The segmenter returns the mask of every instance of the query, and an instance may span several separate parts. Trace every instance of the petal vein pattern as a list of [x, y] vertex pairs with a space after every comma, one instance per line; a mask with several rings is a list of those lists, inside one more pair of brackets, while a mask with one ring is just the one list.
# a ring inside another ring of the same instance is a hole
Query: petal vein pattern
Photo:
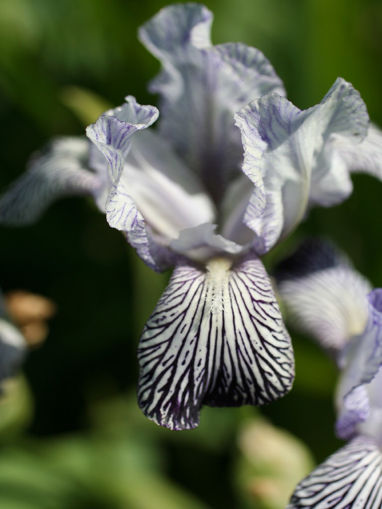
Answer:
[[379, 509], [382, 505], [382, 456], [379, 449], [372, 439], [364, 437], [358, 437], [332, 455], [320, 465], [307, 477], [299, 483], [292, 497], [287, 509], [300, 509], [304, 508], [325, 509]]
[[126, 158], [131, 148], [131, 142], [134, 134], [150, 126], [158, 117], [158, 110], [154, 107], [147, 105], [139, 105], [133, 96], [128, 96], [125, 104], [120, 107], [110, 110], [100, 117], [97, 122], [89, 126], [86, 131], [89, 138], [104, 156], [108, 164], [109, 178], [105, 208], [108, 222], [111, 226], [124, 232], [130, 244], [137, 249], [138, 255], [151, 267], [155, 270], [160, 270], [165, 263], [157, 256], [161, 250], [155, 243], [142, 215], [130, 195], [122, 176]]
[[293, 353], [289, 336], [283, 324], [281, 314], [268, 277], [259, 259], [247, 258], [232, 267], [228, 259], [218, 258], [210, 261], [205, 271], [191, 265], [181, 265], [177, 267], [166, 290], [145, 327], [139, 347], [140, 379], [138, 392], [139, 404], [146, 415], [160, 425], [176, 430], [193, 428], [198, 425], [200, 408], [204, 404], [212, 406], [239, 406], [245, 404], [262, 405], [283, 396], [291, 387], [294, 376]]
[[262, 254], [269, 250], [274, 244], [293, 230], [304, 217], [309, 205], [315, 204], [330, 206], [343, 200], [351, 193], [351, 183], [348, 170], [338, 163], [338, 155], [332, 142], [334, 134], [346, 138], [349, 144], [360, 144], [367, 134], [368, 118], [365, 105], [357, 92], [350, 84], [338, 78], [320, 104], [302, 112], [286, 99], [276, 94], [267, 94], [244, 107], [235, 115], [236, 125], [240, 128], [244, 149], [243, 171], [254, 184], [254, 193], [244, 218], [246, 225], [254, 231], [262, 242], [255, 246], [258, 254]]
[[77, 137], [62, 137], [55, 140], [48, 145], [45, 150], [34, 156], [28, 166], [26, 173], [22, 174], [10, 187], [8, 191], [0, 198], [0, 222], [11, 225], [25, 225], [30, 224], [37, 220], [51, 203], [60, 197], [84, 194], [96, 194], [101, 184], [99, 177], [88, 169], [87, 158], [88, 160], [89, 143], [85, 138]]
[[[382, 289], [375, 289], [368, 295], [369, 305], [369, 318], [364, 332], [352, 340], [342, 352], [341, 361], [343, 371], [341, 376], [337, 395], [339, 411], [339, 415], [336, 425], [337, 434], [342, 438], [349, 438], [357, 432], [357, 424], [363, 421], [369, 420], [372, 427], [372, 420], [369, 413], [379, 409], [380, 391], [378, 375], [382, 364]], [[365, 427], [369, 427], [367, 422]]]
[[117, 184], [122, 172], [125, 159], [130, 149], [132, 136], [138, 131], [145, 129], [157, 120], [159, 113], [155, 107], [148, 105], [142, 105], [138, 104], [133, 96], [126, 96], [126, 103], [101, 115], [95, 123], [87, 127], [86, 132], [89, 139], [96, 145], [107, 161], [110, 174], [110, 179], [112, 184]]

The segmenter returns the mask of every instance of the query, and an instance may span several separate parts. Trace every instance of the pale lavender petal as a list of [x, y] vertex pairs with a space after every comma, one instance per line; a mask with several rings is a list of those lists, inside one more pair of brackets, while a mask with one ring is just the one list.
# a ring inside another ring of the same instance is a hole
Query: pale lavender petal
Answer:
[[[346, 137], [351, 144], [360, 143], [366, 135], [368, 123], [366, 108], [357, 91], [348, 83], [338, 78], [320, 104], [304, 111], [300, 111], [284, 98], [274, 94], [270, 94], [251, 103], [235, 115], [236, 123], [241, 130], [243, 143], [245, 149], [243, 171], [254, 184], [254, 197], [245, 219], [246, 224], [253, 229], [258, 236], [263, 239], [264, 249], [268, 250], [281, 238], [288, 234], [304, 217], [308, 206], [313, 203], [328, 205], [341, 201], [349, 194], [348, 175], [341, 170], [336, 173], [336, 165], [324, 165], [322, 154], [330, 145], [334, 133]], [[283, 215], [274, 205], [276, 192], [282, 195]], [[272, 230], [274, 234], [266, 236], [267, 230]], [[330, 183], [330, 190], [325, 183]]]
[[34, 156], [28, 166], [27, 171], [15, 181], [0, 199], [0, 223], [12, 225], [27, 225], [37, 220], [51, 203], [60, 198], [66, 196], [85, 194], [96, 195], [101, 185], [100, 177], [90, 170], [88, 162], [89, 152], [89, 143], [85, 138], [66, 137], [56, 139], [48, 145], [44, 151]]
[[205, 270], [196, 266], [185, 264], [178, 266], [156, 308], [146, 324], [139, 346], [140, 377], [138, 395], [140, 407], [148, 417], [160, 425], [173, 429], [189, 429], [198, 426], [200, 409], [203, 404], [214, 406], [262, 405], [281, 397], [291, 388], [294, 376], [293, 352], [270, 281], [260, 260], [248, 257], [232, 266], [232, 262], [224, 258], [211, 259]]
[[333, 148], [349, 172], [355, 172], [366, 173], [382, 180], [382, 132], [376, 125], [370, 124], [366, 138], [360, 144], [355, 145], [345, 137], [339, 136], [335, 136], [332, 140]]
[[304, 175], [298, 176], [294, 167], [293, 154], [290, 147], [290, 140], [299, 123], [300, 110], [284, 98], [277, 95], [271, 94], [248, 105], [235, 115], [236, 125], [240, 128], [244, 150], [243, 171], [253, 184], [254, 188], [242, 221], [253, 230], [256, 236], [256, 250], [261, 255], [268, 251], [280, 238], [286, 226], [296, 216], [301, 215], [301, 208], [305, 209], [304, 200], [300, 197], [285, 203], [283, 197], [291, 186], [303, 186], [306, 179]]
[[131, 147], [132, 136], [137, 132], [150, 126], [157, 120], [159, 113], [156, 107], [148, 105], [141, 105], [137, 103], [134, 97], [128, 96], [125, 104], [107, 112], [99, 117], [97, 122], [87, 127], [86, 132], [88, 138], [92, 141], [107, 160], [111, 184], [117, 184], [123, 168], [125, 159]]
[[336, 139], [340, 139], [355, 152], [362, 153], [362, 149], [369, 125], [369, 119], [366, 107], [359, 93], [343, 80], [338, 79], [324, 99], [329, 106], [338, 104], [337, 110], [332, 110], [332, 119], [325, 134], [325, 144], [317, 160], [312, 176], [310, 195], [310, 203], [314, 205], [331, 206], [340, 203], [352, 193], [352, 185], [349, 174], [351, 170], [347, 165], [336, 145]]
[[369, 316], [366, 328], [363, 333], [352, 339], [342, 355], [341, 362], [343, 369], [340, 380], [337, 396], [337, 403], [339, 410], [339, 415], [336, 427], [338, 435], [344, 438], [352, 437], [357, 431], [357, 425], [369, 417], [371, 409], [371, 404], [369, 390], [382, 365], [382, 289], [375, 289], [369, 295]]
[[329, 243], [321, 240], [307, 240], [294, 253], [279, 266], [276, 276], [279, 293], [295, 326], [315, 339], [323, 347], [333, 353], [338, 354], [351, 337], [362, 332], [366, 325], [368, 314], [368, 306], [367, 295], [371, 289], [370, 283], [353, 268], [349, 260]]
[[107, 219], [110, 225], [125, 233], [130, 244], [136, 249], [138, 254], [148, 265], [156, 270], [164, 268], [164, 258], [168, 258], [166, 253], [158, 259], [157, 255], [166, 250], [162, 250], [156, 242], [150, 229], [146, 224], [132, 197], [126, 180], [122, 178], [124, 168], [131, 146], [133, 134], [148, 127], [158, 118], [158, 110], [151, 106], [140, 106], [133, 97], [129, 96], [126, 103], [122, 106], [108, 112], [100, 117], [97, 122], [87, 128], [87, 135], [106, 159], [108, 166], [108, 172], [107, 194], [105, 207]]
[[202, 186], [196, 175], [191, 172], [176, 155], [162, 137], [152, 130], [146, 130], [135, 137], [129, 154], [125, 161], [124, 168], [118, 186], [125, 186], [145, 220], [163, 241], [168, 244], [171, 240], [176, 239], [182, 230], [191, 228], [215, 219], [215, 209], [213, 203], [204, 191]]
[[242, 173], [238, 178], [231, 182], [225, 193], [224, 197], [219, 207], [221, 232], [223, 236], [241, 245], [252, 244], [254, 237], [254, 232], [245, 225], [243, 220], [246, 209], [253, 193], [253, 186], [250, 180]]
[[170, 59], [182, 59], [184, 53], [190, 46], [198, 48], [210, 47], [210, 28], [212, 23], [213, 15], [207, 8], [202, 5], [194, 3], [189, 3], [184, 5], [179, 4], [166, 7], [162, 9], [150, 20], [143, 25], [139, 31], [139, 35], [142, 41], [152, 54], [161, 59], [167, 57]]
[[276, 186], [274, 189], [268, 189], [266, 193], [266, 203], [264, 208], [260, 215], [258, 214], [259, 198], [257, 192], [253, 192], [248, 202], [243, 219], [243, 223], [255, 233], [255, 236], [252, 243], [255, 252], [262, 255], [268, 252], [276, 243], [281, 236], [284, 219], [284, 210], [282, 193], [279, 187]]
[[195, 227], [186, 229], [181, 231], [179, 237], [171, 242], [171, 249], [180, 254], [185, 256], [189, 259], [202, 262], [216, 256], [233, 255], [237, 255], [242, 253], [246, 250], [244, 246], [239, 245], [236, 243], [228, 240], [221, 235], [215, 233], [217, 225], [209, 223], [204, 223]]
[[227, 181], [238, 174], [242, 155], [239, 132], [234, 128], [233, 113], [252, 99], [273, 90], [283, 93], [282, 83], [267, 60], [259, 51], [241, 44], [226, 44], [214, 47], [210, 46], [209, 31], [213, 15], [203, 6], [196, 4], [179, 4], [163, 9], [140, 29], [140, 38], [149, 50], [162, 61], [163, 70], [152, 84], [152, 91], [160, 93], [162, 99], [160, 128], [163, 135], [172, 142], [176, 150], [190, 168], [199, 173], [210, 194], [218, 201], [221, 197]]
[[219, 54], [222, 60], [227, 64], [230, 71], [229, 79], [220, 83], [225, 89], [226, 95], [239, 106], [243, 106], [251, 100], [258, 97], [265, 95], [271, 92], [281, 95], [285, 95], [285, 90], [281, 79], [277, 76], [273, 67], [263, 53], [257, 49], [241, 43], [224, 43], [214, 47]]
[[[377, 373], [369, 384], [359, 387], [352, 392], [355, 393], [360, 392], [366, 402], [363, 407], [366, 411], [366, 418], [357, 424], [357, 432], [372, 437], [378, 441], [378, 443], [382, 445], [382, 393], [381, 389], [382, 385], [382, 368], [380, 367]], [[358, 403], [357, 410], [361, 407]], [[348, 402], [347, 407], [350, 406]]]
[[[354, 139], [338, 134], [331, 135], [330, 141], [320, 155], [312, 187], [311, 204], [318, 203], [325, 206], [330, 206], [343, 200], [343, 198], [351, 194], [353, 187], [350, 176], [351, 173], [368, 173], [382, 181], [382, 133], [376, 126], [370, 125], [368, 131], [366, 138], [360, 143], [354, 143]], [[337, 192], [340, 186], [343, 191], [342, 195]]]
[[360, 436], [354, 439], [348, 444], [332, 455], [320, 465], [308, 476], [298, 484], [292, 496], [287, 509], [301, 509], [306, 508], [313, 509], [377, 509], [382, 507], [382, 455], [378, 446], [372, 439]]

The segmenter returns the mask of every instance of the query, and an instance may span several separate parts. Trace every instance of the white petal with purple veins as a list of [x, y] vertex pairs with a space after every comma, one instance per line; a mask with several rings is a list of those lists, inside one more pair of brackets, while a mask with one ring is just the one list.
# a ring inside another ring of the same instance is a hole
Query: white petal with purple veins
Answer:
[[[252, 102], [235, 115], [236, 124], [241, 132], [244, 149], [243, 171], [252, 182], [254, 189], [244, 216], [245, 224], [255, 232], [260, 249], [259, 254], [264, 254], [277, 242], [285, 228], [290, 226], [296, 217], [301, 217], [306, 208], [307, 198], [302, 195], [286, 203], [283, 200], [283, 193], [287, 194], [292, 186], [296, 186], [306, 193], [309, 182], [308, 168], [304, 165], [298, 165], [297, 154], [293, 152], [293, 134], [297, 129], [301, 112], [291, 103], [281, 96], [271, 94]], [[279, 205], [275, 207], [277, 203], [282, 205], [281, 210]], [[282, 209], [287, 205], [286, 211]]]
[[157, 120], [159, 113], [155, 107], [147, 105], [139, 105], [133, 96], [127, 96], [125, 104], [101, 115], [95, 123], [87, 127], [86, 132], [88, 137], [105, 157], [108, 164], [110, 184], [114, 184], [118, 183], [124, 164], [126, 158], [131, 146], [132, 136], [137, 132], [148, 127]]
[[138, 254], [148, 265], [156, 270], [164, 268], [164, 261], [167, 257], [167, 253], [164, 257], [157, 257], [162, 250], [160, 246], [155, 242], [151, 229], [147, 226], [141, 213], [138, 209], [123, 176], [124, 168], [131, 148], [133, 135], [137, 136], [138, 132], [150, 126], [158, 118], [158, 110], [151, 106], [140, 106], [133, 97], [129, 96], [125, 105], [109, 111], [98, 119], [96, 123], [87, 128], [87, 135], [105, 157], [108, 167], [108, 179], [106, 184], [107, 194], [105, 206], [107, 219], [111, 226], [120, 230], [124, 231], [130, 244], [136, 249]]
[[247, 46], [242, 43], [225, 43], [213, 47], [227, 65], [227, 81], [222, 81], [221, 86], [224, 91], [224, 96], [229, 98], [230, 102], [235, 102], [238, 106], [246, 104], [252, 99], [268, 94], [271, 91], [280, 95], [285, 95], [285, 91], [281, 79], [277, 76], [273, 67], [261, 51], [255, 48]]
[[380, 509], [382, 505], [382, 455], [380, 449], [374, 441], [366, 437], [358, 437], [332, 455], [314, 470], [311, 474], [297, 485], [287, 509], [301, 509], [305, 508], [314, 509]]
[[172, 240], [177, 238], [182, 230], [213, 220], [215, 216], [214, 206], [204, 191], [196, 175], [192, 174], [172, 151], [167, 142], [153, 131], [137, 132], [149, 126], [157, 117], [157, 110], [147, 106], [141, 107], [143, 111], [139, 111], [140, 106], [133, 100], [134, 115], [131, 114], [131, 106], [126, 105], [101, 116], [97, 123], [88, 128], [88, 134], [106, 158], [110, 173], [110, 182], [105, 206], [108, 221], [111, 226], [125, 232], [129, 241], [137, 250], [142, 259], [152, 267], [162, 268], [163, 261], [157, 260], [155, 254], [165, 250]]
[[350, 261], [330, 244], [323, 241], [310, 240], [302, 244], [294, 254], [280, 265], [277, 276], [278, 290], [294, 323], [299, 329], [312, 336], [325, 348], [336, 353], [341, 350], [351, 337], [362, 332], [366, 325], [368, 314], [368, 308], [367, 295], [371, 289], [370, 283], [352, 267]]
[[151, 53], [160, 58], [181, 59], [188, 47], [202, 48], [211, 46], [210, 37], [210, 29], [213, 17], [212, 13], [205, 7], [199, 4], [189, 3], [185, 5], [174, 5], [163, 8], [150, 20], [143, 25], [139, 31], [139, 37]]
[[343, 352], [341, 358], [343, 368], [337, 393], [337, 404], [339, 411], [339, 415], [336, 426], [337, 432], [342, 438], [351, 437], [358, 430], [357, 426], [369, 418], [372, 408], [373, 401], [377, 399], [374, 393], [380, 393], [380, 387], [372, 387], [382, 365], [382, 289], [376, 289], [369, 294], [369, 318], [364, 332], [351, 340]]
[[247, 258], [233, 265], [231, 261], [225, 258], [212, 259], [205, 270], [191, 265], [181, 265], [177, 267], [166, 290], [145, 327], [140, 343], [138, 355], [140, 365], [139, 404], [147, 416], [159, 424], [172, 429], [189, 429], [198, 426], [200, 409], [203, 404], [214, 406], [237, 406], [245, 404], [260, 405], [274, 400], [285, 394], [291, 387], [294, 375], [293, 354], [289, 336], [285, 329], [279, 308], [268, 277], [259, 259]]
[[[291, 231], [303, 218], [309, 204], [316, 203], [326, 205], [343, 200], [350, 192], [346, 173], [335, 173], [336, 165], [324, 166], [320, 155], [332, 141], [333, 134], [339, 134], [348, 139], [350, 143], [360, 143], [366, 135], [368, 123], [366, 108], [357, 91], [348, 83], [338, 78], [320, 104], [304, 111], [299, 110], [284, 98], [274, 94], [267, 95], [251, 103], [235, 115], [236, 122], [242, 133], [242, 138], [245, 151], [243, 170], [255, 186], [251, 208], [245, 218], [246, 224], [253, 228], [258, 237], [263, 237], [265, 249], [269, 250], [277, 241]], [[281, 193], [283, 212], [274, 207], [275, 200], [274, 193]], [[321, 185], [325, 179], [332, 185], [331, 189]], [[279, 224], [279, 234], [277, 238], [275, 224]], [[273, 234], [268, 236], [264, 233], [273, 229]], [[263, 223], [261, 229], [258, 223]]]
[[163, 9], [140, 29], [140, 38], [149, 50], [161, 60], [163, 67], [162, 71], [152, 84], [152, 91], [160, 93], [162, 97], [160, 129], [166, 138], [170, 140], [178, 153], [185, 160], [187, 165], [199, 174], [211, 195], [218, 201], [221, 197], [227, 181], [239, 173], [242, 151], [239, 133], [234, 126], [233, 113], [250, 100], [273, 90], [284, 93], [282, 84], [269, 63], [259, 51], [241, 44], [227, 44], [211, 47], [209, 41], [209, 32], [212, 16], [206, 8], [197, 4], [178, 4]]
[[67, 137], [57, 139], [50, 143], [44, 151], [34, 156], [29, 164], [27, 171], [17, 179], [0, 199], [0, 223], [15, 225], [25, 225], [36, 221], [51, 203], [60, 197], [81, 194], [91, 194], [96, 195], [101, 184], [100, 178], [93, 172], [89, 170], [88, 162], [89, 150], [89, 142], [84, 138]]

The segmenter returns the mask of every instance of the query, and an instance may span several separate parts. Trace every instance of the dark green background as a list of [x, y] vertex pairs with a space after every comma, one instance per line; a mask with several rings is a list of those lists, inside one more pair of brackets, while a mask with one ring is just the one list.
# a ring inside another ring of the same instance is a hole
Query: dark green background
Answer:
[[[133, 397], [137, 378], [136, 344], [143, 325], [155, 304], [168, 275], [158, 275], [145, 268], [117, 231], [111, 230], [89, 199], [73, 198], [56, 203], [35, 226], [16, 229], [0, 227], [0, 284], [4, 290], [22, 288], [48, 296], [58, 304], [58, 315], [52, 320], [49, 338], [42, 348], [31, 353], [24, 367], [34, 398], [35, 412], [24, 433], [2, 440], [5, 458], [17, 450], [32, 450], [32, 468], [47, 444], [73, 433], [83, 445], [95, 432], [100, 412], [107, 426], [115, 427], [143, 445], [137, 454], [159, 455], [158, 471], [213, 508], [241, 507], [234, 483], [236, 430], [244, 411], [214, 409], [203, 413], [199, 431], [172, 434], [140, 419]], [[83, 134], [84, 126], [65, 101], [70, 86], [78, 86], [96, 93], [113, 106], [121, 103], [126, 94], [136, 95], [138, 102], [155, 104], [156, 98], [149, 95], [145, 86], [158, 70], [158, 62], [137, 42], [136, 28], [166, 3], [153, 1], [109, 0], [0, 0], [0, 190], [23, 171], [29, 155], [56, 134]], [[285, 83], [289, 98], [302, 109], [320, 101], [338, 75], [353, 83], [365, 100], [372, 120], [382, 125], [382, 1], [367, 0], [218, 0], [204, 2], [214, 13], [213, 42], [240, 41], [263, 50]], [[367, 176], [355, 176], [355, 193], [342, 205], [332, 209], [314, 209], [307, 220], [289, 240], [266, 257], [269, 269], [304, 235], [320, 234], [331, 238], [350, 255], [357, 267], [377, 286], [382, 284], [382, 241], [381, 234], [382, 184]], [[293, 333], [296, 352], [297, 374], [293, 393], [263, 411], [277, 426], [285, 427], [305, 441], [319, 462], [339, 445], [333, 434], [334, 414], [332, 399], [336, 370], [315, 345]], [[78, 485], [74, 494], [54, 502], [36, 502], [36, 507], [115, 508], [106, 490], [98, 489], [91, 482]], [[29, 490], [22, 491], [23, 479], [14, 485], [19, 501], [11, 507], [34, 507]], [[106, 402], [118, 401], [116, 408], [98, 410]], [[127, 507], [146, 507], [138, 502]], [[118, 410], [125, 400], [128, 409]]]

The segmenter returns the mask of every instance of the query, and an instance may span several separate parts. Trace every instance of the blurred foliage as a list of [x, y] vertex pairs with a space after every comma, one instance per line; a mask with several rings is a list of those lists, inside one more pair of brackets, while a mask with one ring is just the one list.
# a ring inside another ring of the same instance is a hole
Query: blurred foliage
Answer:
[[26, 380], [21, 376], [17, 376], [2, 383], [2, 392], [0, 400], [0, 444], [7, 444], [18, 436], [30, 423], [33, 417], [33, 400]]
[[[20, 377], [0, 402], [0, 507], [5, 509], [190, 508], [261, 507], [252, 498], [249, 503], [244, 486], [236, 481], [244, 475], [243, 454], [235, 445], [241, 425], [259, 412], [252, 409], [204, 409], [199, 430], [177, 434], [158, 428], [139, 413], [133, 396], [137, 378], [136, 348], [138, 336], [169, 276], [155, 274], [142, 264], [119, 233], [108, 228], [103, 217], [88, 200], [75, 198], [56, 203], [37, 225], [20, 229], [1, 228], [0, 281], [5, 290], [20, 288], [48, 296], [59, 307], [45, 345], [31, 353], [24, 367], [28, 385]], [[83, 134], [85, 124], [92, 122], [103, 109], [122, 103], [124, 95], [133, 94], [143, 103], [157, 100], [148, 94], [146, 84], [158, 71], [158, 64], [137, 41], [136, 28], [166, 3], [156, 0], [1, 0], [0, 7], [0, 112], [1, 116], [0, 185], [1, 190], [23, 170], [28, 157], [56, 134]], [[344, 77], [360, 90], [373, 120], [382, 125], [381, 74], [382, 5], [381, 0], [205, 0], [216, 16], [212, 34], [215, 42], [239, 40], [262, 49], [286, 84], [290, 99], [302, 108], [319, 102], [338, 75]], [[293, 333], [297, 375], [294, 389], [287, 397], [261, 410], [270, 420], [302, 439], [311, 449], [319, 462], [339, 445], [333, 434], [334, 414], [332, 399], [336, 373], [333, 365], [309, 339]], [[382, 286], [382, 276], [379, 198], [382, 186], [367, 176], [355, 176], [353, 196], [338, 208], [313, 210], [298, 232], [265, 258], [270, 269], [305, 235], [325, 234], [343, 248], [376, 286]]]
[[289, 433], [273, 426], [262, 418], [252, 419], [245, 420], [238, 433], [239, 450], [240, 454], [236, 468], [236, 473], [238, 488], [245, 507], [250, 508], [255, 506], [261, 509], [274, 509], [285, 508], [297, 483], [313, 469], [314, 463], [306, 446]]

